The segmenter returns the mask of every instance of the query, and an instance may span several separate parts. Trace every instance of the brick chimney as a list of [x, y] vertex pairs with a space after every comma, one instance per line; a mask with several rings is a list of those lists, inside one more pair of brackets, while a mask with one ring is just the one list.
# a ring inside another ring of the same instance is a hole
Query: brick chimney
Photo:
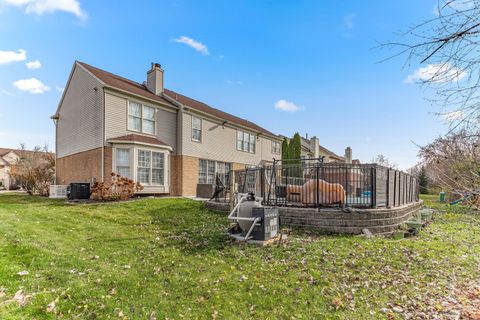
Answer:
[[345, 157], [345, 163], [350, 164], [352, 163], [352, 149], [349, 147], [348, 146], [345, 150], [345, 154], [344, 159]]
[[148, 90], [156, 95], [160, 95], [163, 92], [164, 88], [164, 71], [159, 63], [153, 63], [151, 64], [151, 68], [147, 73], [147, 80], [146, 85]]
[[319, 138], [318, 138], [315, 136], [310, 139], [310, 144], [313, 151], [313, 158], [318, 158], [320, 157], [319, 150], [320, 143], [319, 142]]

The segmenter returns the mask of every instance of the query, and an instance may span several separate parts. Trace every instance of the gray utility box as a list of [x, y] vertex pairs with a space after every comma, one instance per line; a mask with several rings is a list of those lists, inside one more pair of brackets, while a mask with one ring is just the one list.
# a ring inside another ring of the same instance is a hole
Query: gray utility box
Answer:
[[259, 217], [262, 221], [257, 222], [251, 234], [254, 240], [264, 241], [269, 240], [276, 237], [278, 233], [279, 227], [279, 212], [277, 208], [260, 207], [256, 208], [254, 207], [252, 211], [252, 217], [255, 218]]

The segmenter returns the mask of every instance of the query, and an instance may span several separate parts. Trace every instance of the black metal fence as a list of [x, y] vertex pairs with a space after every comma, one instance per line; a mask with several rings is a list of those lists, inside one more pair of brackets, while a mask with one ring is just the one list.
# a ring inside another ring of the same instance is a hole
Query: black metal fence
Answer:
[[251, 192], [264, 199], [265, 205], [286, 206], [315, 207], [341, 206], [367, 208], [396, 207], [405, 204], [418, 201], [419, 188], [416, 178], [404, 172], [373, 164], [324, 163], [319, 159], [309, 159], [283, 164], [277, 160], [273, 165], [251, 168], [235, 171], [235, 191], [242, 193]]

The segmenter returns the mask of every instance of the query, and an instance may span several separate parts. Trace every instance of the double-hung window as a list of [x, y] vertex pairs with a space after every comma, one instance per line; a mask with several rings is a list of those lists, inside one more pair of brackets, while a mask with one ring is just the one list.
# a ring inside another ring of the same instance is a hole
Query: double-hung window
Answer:
[[143, 106], [142, 125], [142, 132], [150, 134], [155, 134], [155, 109], [151, 107], [145, 106]]
[[140, 103], [129, 101], [128, 106], [128, 130], [136, 131], [141, 132], [148, 134], [155, 134], [155, 108], [140, 104]]
[[246, 132], [241, 131], [237, 131], [237, 150], [251, 153], [255, 153], [256, 147], [256, 136], [252, 134], [250, 134]]
[[202, 136], [202, 120], [199, 118], [192, 116], [192, 140], [197, 142], [201, 142]]
[[275, 154], [281, 154], [281, 144], [279, 142], [273, 141], [272, 142], [272, 153]]
[[124, 148], [117, 148], [116, 151], [116, 173], [123, 177], [131, 178], [130, 177], [130, 149]]
[[147, 150], [138, 150], [137, 169], [137, 182], [142, 184], [153, 185], [164, 185], [165, 179], [165, 154], [160, 152], [156, 152]]
[[131, 130], [137, 131], [141, 131], [141, 122], [142, 116], [141, 118], [142, 109], [142, 105], [134, 102], [129, 102], [128, 109], [128, 129]]
[[165, 161], [165, 157], [164, 153], [154, 152], [152, 152], [152, 184], [159, 185], [164, 185], [164, 173]]
[[149, 184], [151, 175], [150, 176], [151, 162], [151, 152], [146, 150], [138, 150], [137, 172], [137, 182], [144, 184]]

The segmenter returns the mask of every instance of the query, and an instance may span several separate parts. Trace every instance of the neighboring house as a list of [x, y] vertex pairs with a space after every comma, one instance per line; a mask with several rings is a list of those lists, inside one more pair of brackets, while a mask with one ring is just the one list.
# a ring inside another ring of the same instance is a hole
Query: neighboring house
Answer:
[[204, 103], [164, 88], [164, 73], [159, 64], [153, 64], [147, 75], [147, 81], [141, 84], [77, 61], [73, 65], [65, 90], [53, 119], [56, 124], [56, 183], [110, 181], [110, 175], [114, 172], [131, 178], [145, 187], [142, 193], [196, 196], [198, 185], [213, 184], [217, 173], [224, 181], [227, 171], [272, 162], [273, 158], [281, 158], [281, 138], [256, 124], [211, 107]]
[[0, 187], [3, 187], [8, 190], [12, 190], [20, 188], [19, 182], [15, 180], [12, 174], [18, 161], [23, 157], [30, 154], [34, 156], [42, 156], [37, 152], [29, 150], [14, 149], [6, 148], [0, 148]]
[[22, 151], [15, 149], [4, 148], [0, 148], [0, 185], [8, 190], [14, 189], [18, 188], [15, 180], [10, 174], [21, 155]]
[[315, 137], [309, 138], [308, 135], [305, 137], [301, 137], [301, 154], [302, 158], [306, 158], [315, 159], [321, 157], [323, 157], [325, 163], [349, 163], [358, 164], [361, 162], [357, 159], [352, 159], [352, 151], [350, 147], [345, 148], [345, 156], [340, 156], [328, 149], [320, 145], [319, 138]]
[[22, 150], [6, 148], [0, 148], [0, 185], [8, 190], [17, 189], [17, 183], [14, 177], [11, 176], [11, 173], [14, 168], [16, 163], [20, 158], [23, 151]]

